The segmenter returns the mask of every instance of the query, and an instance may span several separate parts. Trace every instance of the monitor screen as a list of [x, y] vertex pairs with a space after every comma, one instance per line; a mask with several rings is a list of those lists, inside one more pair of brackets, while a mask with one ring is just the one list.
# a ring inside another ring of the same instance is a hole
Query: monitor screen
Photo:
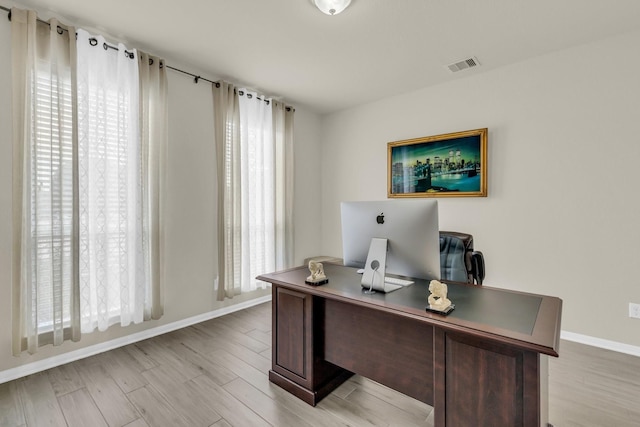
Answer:
[[342, 202], [341, 207], [343, 256], [345, 266], [364, 268], [372, 238], [383, 238], [388, 240], [386, 264], [386, 274], [397, 275], [428, 280], [440, 278], [440, 256], [438, 210], [437, 200], [386, 200], [384, 201]]

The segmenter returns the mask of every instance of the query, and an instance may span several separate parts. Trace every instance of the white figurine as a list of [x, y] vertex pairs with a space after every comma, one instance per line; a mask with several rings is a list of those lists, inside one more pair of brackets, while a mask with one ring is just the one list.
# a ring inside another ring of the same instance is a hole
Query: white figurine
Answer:
[[306, 278], [306, 283], [313, 284], [319, 284], [326, 283], [327, 279], [324, 272], [324, 268], [322, 263], [311, 260], [308, 265], [308, 268], [311, 273], [312, 274]]
[[451, 306], [451, 301], [447, 297], [448, 289], [447, 285], [436, 280], [432, 280], [429, 286], [429, 290], [431, 293], [428, 298], [428, 302], [430, 306], [430, 308], [435, 310], [444, 311]]

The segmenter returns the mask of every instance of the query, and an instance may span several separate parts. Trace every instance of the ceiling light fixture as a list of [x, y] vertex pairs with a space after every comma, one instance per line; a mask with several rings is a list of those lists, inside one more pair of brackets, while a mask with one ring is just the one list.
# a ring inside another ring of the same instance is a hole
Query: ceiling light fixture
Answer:
[[347, 8], [351, 2], [351, 0], [313, 0], [317, 8], [324, 13], [331, 16], [339, 14]]

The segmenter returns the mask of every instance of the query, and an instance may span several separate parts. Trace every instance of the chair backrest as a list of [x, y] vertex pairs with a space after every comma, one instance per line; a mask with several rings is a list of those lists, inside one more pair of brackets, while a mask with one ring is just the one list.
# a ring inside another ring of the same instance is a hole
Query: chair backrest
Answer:
[[440, 231], [440, 247], [441, 279], [469, 283], [475, 283], [481, 285], [484, 278], [484, 258], [482, 252], [474, 251], [472, 235], [465, 233], [446, 231]]

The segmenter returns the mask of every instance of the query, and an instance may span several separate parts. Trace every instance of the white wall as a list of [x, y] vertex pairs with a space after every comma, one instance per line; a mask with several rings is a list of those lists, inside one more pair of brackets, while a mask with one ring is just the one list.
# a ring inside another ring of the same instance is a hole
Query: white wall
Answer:
[[295, 263], [300, 266], [305, 258], [314, 256], [321, 255], [321, 234], [322, 220], [321, 197], [321, 177], [328, 173], [322, 166], [321, 162], [322, 154], [320, 141], [321, 133], [321, 119], [317, 114], [306, 112], [298, 107], [295, 114], [294, 133], [295, 137], [294, 162], [295, 177], [294, 186], [294, 243]]
[[640, 43], [638, 32], [568, 49], [489, 72], [468, 75], [450, 83], [397, 96], [328, 116], [322, 122], [322, 184], [323, 254], [341, 255], [339, 201], [348, 200], [386, 199], [387, 142], [485, 127], [489, 127], [488, 198], [439, 198], [441, 229], [464, 231], [474, 235], [476, 248], [485, 254], [488, 285], [557, 296], [564, 300], [562, 330], [634, 346], [640, 346], [640, 319], [628, 319], [628, 302], [640, 302], [640, 279], [637, 271], [640, 261], [640, 203], [639, 198], [640, 138], [637, 125], [640, 115], [640, 59], [635, 53]]
[[[169, 139], [167, 208], [165, 313], [162, 319], [124, 328], [115, 326], [104, 332], [85, 334], [79, 343], [66, 342], [60, 347], [45, 346], [34, 357], [27, 354], [15, 358], [11, 352], [11, 196], [12, 165], [11, 120], [11, 50], [10, 24], [0, 12], [0, 114], [0, 378], [3, 371], [94, 345], [186, 319], [246, 300], [242, 296], [220, 303], [215, 300], [213, 285], [217, 272], [216, 262], [218, 249], [215, 222], [215, 150], [213, 142], [213, 107], [211, 85], [205, 82], [194, 84], [192, 78], [169, 70]], [[320, 224], [320, 202], [317, 196], [320, 192], [319, 165], [313, 163], [296, 169], [296, 202], [294, 208], [296, 235], [296, 262], [301, 263], [304, 257], [318, 254], [321, 242], [313, 237], [311, 224]], [[294, 139], [296, 161], [304, 164], [305, 160], [319, 158], [319, 116], [296, 106]], [[193, 70], [166, 58], [169, 65], [207, 76], [206, 70]], [[268, 289], [248, 296], [255, 297], [271, 293]]]

